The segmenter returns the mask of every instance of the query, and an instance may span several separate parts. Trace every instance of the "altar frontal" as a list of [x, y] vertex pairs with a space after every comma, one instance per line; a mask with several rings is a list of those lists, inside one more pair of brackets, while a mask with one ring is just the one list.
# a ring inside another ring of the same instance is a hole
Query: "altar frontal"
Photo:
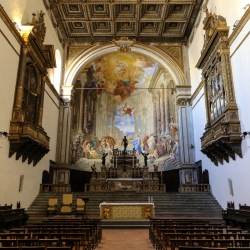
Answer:
[[108, 220], [145, 220], [149, 219], [154, 218], [154, 203], [105, 203], [105, 202], [100, 204], [100, 215], [101, 219]]

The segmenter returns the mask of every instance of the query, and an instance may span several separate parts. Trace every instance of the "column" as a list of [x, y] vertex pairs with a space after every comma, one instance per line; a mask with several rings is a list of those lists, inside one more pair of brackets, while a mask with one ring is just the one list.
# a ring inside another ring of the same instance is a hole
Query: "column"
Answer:
[[74, 92], [74, 91], [71, 86], [61, 86], [62, 90], [62, 100], [60, 104], [59, 120], [58, 131], [57, 147], [56, 160], [57, 166], [55, 169], [55, 173], [58, 172], [64, 172], [65, 174], [65, 183], [63, 183], [68, 185], [69, 181], [66, 177], [66, 173], [68, 170], [68, 165], [70, 160], [69, 155], [70, 157], [70, 136], [71, 122], [72, 106], [72, 102], [71, 102]]
[[[182, 172], [182, 176], [180, 176], [180, 183], [183, 183], [183, 176], [194, 176], [195, 166], [194, 168], [195, 156], [195, 152], [191, 145], [194, 145], [193, 125], [192, 112], [192, 107], [190, 104], [191, 88], [187, 86], [186, 90], [182, 87], [177, 88], [177, 97], [176, 95], [177, 101], [178, 118], [179, 136], [180, 159], [180, 163], [181, 167], [180, 169]], [[189, 184], [195, 184], [194, 179], [192, 178], [188, 181], [192, 182]]]
[[41, 127], [42, 127], [43, 110], [44, 100], [45, 84], [46, 77], [44, 76], [43, 75], [41, 80], [40, 97], [39, 109], [38, 118], [38, 126]]
[[87, 95], [87, 90], [86, 92], [85, 90], [84, 95], [83, 105], [84, 103], [83, 111], [84, 109], [83, 118], [83, 128], [86, 128], [88, 119], [88, 110]]
[[158, 92], [157, 95], [157, 111], [156, 109], [157, 113], [157, 135], [160, 136], [160, 131], [159, 131], [160, 129], [159, 124], [159, 120], [162, 121], [161, 118], [161, 106], [160, 99], [161, 95], [160, 97], [160, 92]]
[[169, 132], [169, 122], [170, 118], [169, 111], [169, 103], [168, 90], [166, 87], [164, 90], [164, 98], [165, 114], [165, 129], [164, 127], [165, 134], [168, 134]]
[[83, 118], [84, 116], [84, 88], [87, 80], [87, 76], [85, 71], [84, 73], [83, 73], [79, 76], [78, 81], [79, 79], [81, 83], [80, 96], [79, 112], [79, 116], [78, 129], [79, 133], [82, 133], [83, 132], [84, 124]]
[[135, 134], [139, 133], [138, 132], [138, 118], [136, 114], [134, 114], [135, 126]]
[[[164, 98], [164, 89], [162, 89], [160, 93], [160, 98], [161, 114], [161, 123], [162, 121], [161, 128], [161, 134], [163, 135], [165, 131], [165, 113]], [[163, 85], [160, 87], [164, 87]]]
[[157, 135], [157, 118], [156, 103], [156, 99], [154, 96], [152, 102], [153, 100], [153, 120], [154, 130], [154, 134]]

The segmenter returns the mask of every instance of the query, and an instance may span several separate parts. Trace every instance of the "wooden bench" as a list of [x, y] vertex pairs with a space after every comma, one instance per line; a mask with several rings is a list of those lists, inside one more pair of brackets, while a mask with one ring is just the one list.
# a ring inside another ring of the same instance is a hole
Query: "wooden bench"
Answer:
[[8, 229], [12, 227], [17, 227], [25, 224], [28, 219], [28, 215], [25, 213], [25, 209], [23, 208], [19, 208], [21, 209], [13, 209], [1, 210], [0, 213], [0, 231], [3, 231], [4, 229]]

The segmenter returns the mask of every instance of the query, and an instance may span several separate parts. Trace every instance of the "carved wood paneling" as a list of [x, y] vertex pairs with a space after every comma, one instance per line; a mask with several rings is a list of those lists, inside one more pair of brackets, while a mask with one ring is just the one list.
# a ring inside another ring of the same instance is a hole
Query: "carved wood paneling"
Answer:
[[27, 160], [29, 164], [33, 162], [34, 167], [45, 154], [49, 152], [49, 138], [42, 126], [44, 92], [47, 69], [55, 67], [54, 49], [52, 45], [43, 45], [46, 29], [44, 22], [44, 13], [40, 12], [38, 20], [35, 17], [34, 13], [32, 21], [29, 25], [31, 30], [24, 33], [22, 33], [22, 39], [21, 50], [16, 88], [12, 118], [10, 125], [9, 139], [10, 143], [9, 158], [15, 153], [17, 161], [21, 156], [23, 162]]
[[206, 9], [206, 16], [203, 22], [205, 31], [204, 44], [200, 58], [197, 64], [198, 68], [202, 69], [206, 105], [207, 123], [205, 128], [205, 132], [201, 138], [201, 142], [202, 146], [201, 150], [216, 166], [219, 163], [223, 164], [224, 161], [229, 162], [229, 158], [235, 159], [235, 153], [242, 157], [241, 144], [241, 131], [237, 105], [235, 100], [233, 80], [229, 52], [229, 45], [228, 36], [229, 28], [224, 17], [210, 13]]

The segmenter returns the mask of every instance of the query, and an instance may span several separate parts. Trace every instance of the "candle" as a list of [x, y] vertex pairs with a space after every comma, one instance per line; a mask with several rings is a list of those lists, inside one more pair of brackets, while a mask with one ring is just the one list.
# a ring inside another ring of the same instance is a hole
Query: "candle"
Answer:
[[117, 155], [116, 157], [116, 169], [117, 167]]
[[133, 155], [133, 161], [132, 166], [134, 169], [134, 157]]
[[151, 197], [151, 203], [153, 203], [153, 197]]
[[150, 204], [150, 197], [148, 197], [148, 201]]

